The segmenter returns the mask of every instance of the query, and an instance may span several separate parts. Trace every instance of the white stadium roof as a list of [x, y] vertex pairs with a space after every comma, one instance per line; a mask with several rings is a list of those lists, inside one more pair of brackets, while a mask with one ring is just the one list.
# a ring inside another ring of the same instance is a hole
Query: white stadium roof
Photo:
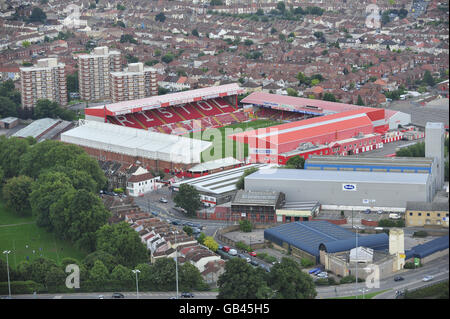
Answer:
[[61, 141], [78, 145], [111, 152], [133, 156], [139, 156], [145, 158], [170, 162], [187, 164], [200, 163], [200, 153], [210, 147], [213, 143], [179, 136], [147, 131], [139, 129], [92, 121], [81, 120], [79, 126], [62, 134]]

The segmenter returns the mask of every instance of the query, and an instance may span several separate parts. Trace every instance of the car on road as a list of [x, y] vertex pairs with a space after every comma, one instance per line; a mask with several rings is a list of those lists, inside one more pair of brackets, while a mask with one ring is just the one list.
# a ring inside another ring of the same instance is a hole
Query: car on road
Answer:
[[197, 223], [193, 223], [193, 227], [197, 228], [201, 230], [203, 229], [203, 225]]
[[377, 213], [378, 214], [383, 214], [383, 211], [382, 210], [378, 210]]
[[239, 254], [238, 257], [243, 259], [248, 263], [252, 262], [251, 261], [251, 259], [243, 254]]
[[194, 294], [190, 292], [182, 292], [181, 295], [182, 298], [194, 298]]
[[371, 210], [370, 209], [366, 209], [364, 213], [366, 214], [370, 214], [371, 212]]
[[228, 254], [229, 252], [229, 255], [233, 256], [237, 256], [237, 250], [235, 249], [229, 249]]
[[398, 214], [392, 213], [390, 215], [389, 213], [389, 218], [392, 219], [399, 219], [402, 217]]
[[251, 260], [250, 264], [254, 266], [259, 266], [259, 263], [255, 260]]
[[423, 280], [425, 282], [427, 282], [433, 280], [434, 277], [430, 275], [428, 275], [424, 277]]
[[193, 227], [195, 228], [192, 228], [193, 234], [200, 234], [201, 232], [201, 230], [197, 228]]
[[394, 279], [394, 281], [402, 281], [405, 279], [403, 277], [399, 276], [395, 276]]
[[162, 203], [168, 203], [168, 200], [162, 197], [158, 200]]
[[362, 230], [366, 228], [363, 226], [358, 225], [354, 225], [353, 228], [353, 229], [357, 229]]
[[224, 252], [229, 252], [230, 248], [229, 246], [223, 246], [222, 249]]
[[158, 212], [154, 211], [152, 211], [151, 214], [155, 216], [158, 216], [160, 214]]
[[194, 224], [195, 223], [190, 222], [186, 222], [185, 225], [191, 227], [195, 227]]
[[180, 225], [180, 221], [178, 220], [173, 220], [172, 223], [174, 225]]
[[104, 299], [104, 296], [103, 295], [99, 295], [98, 298], [99, 299]]
[[121, 293], [118, 293], [116, 292], [112, 294], [112, 298], [117, 299], [122, 299], [126, 297]]
[[253, 257], [256, 257], [257, 255], [257, 253], [253, 251], [249, 252], [249, 255]]
[[170, 300], [174, 299], [178, 299], [174, 296], [169, 297]]

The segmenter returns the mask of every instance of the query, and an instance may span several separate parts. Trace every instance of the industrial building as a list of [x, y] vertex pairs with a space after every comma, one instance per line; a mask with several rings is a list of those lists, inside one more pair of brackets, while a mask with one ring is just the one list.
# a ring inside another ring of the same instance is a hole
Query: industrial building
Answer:
[[24, 138], [31, 137], [35, 138], [38, 142], [45, 141], [43, 140], [57, 139], [64, 132], [68, 130], [74, 126], [72, 122], [55, 119], [47, 118], [43, 118], [34, 121], [30, 124], [11, 135], [13, 137]]
[[280, 191], [286, 194], [286, 201], [319, 201], [323, 209], [334, 209], [343, 210], [356, 209], [363, 210], [367, 208], [389, 211], [404, 211], [407, 201], [418, 201], [430, 202], [432, 198], [431, 178], [430, 174], [379, 172], [346, 171], [305, 170], [299, 169], [266, 169], [263, 174], [261, 171], [253, 173], [245, 178], [245, 189], [251, 191]]
[[447, 255], [448, 257], [449, 249], [449, 235], [446, 235], [427, 242], [413, 247], [405, 252], [406, 256], [406, 261], [413, 262], [417, 259], [422, 265], [427, 263], [435, 259]]
[[247, 219], [253, 222], [270, 223], [276, 222], [276, 210], [282, 207], [285, 202], [285, 196], [283, 192], [267, 191], [258, 191], [256, 192], [244, 190], [238, 190], [235, 196], [231, 203], [231, 213], [234, 215], [240, 215], [242, 219]]
[[200, 156], [202, 152], [210, 147], [212, 143], [190, 138], [147, 131], [105, 123], [93, 121], [80, 120], [79, 126], [62, 134], [61, 141], [78, 145], [84, 148], [88, 154], [99, 160], [106, 161], [114, 161], [130, 165], [138, 163], [147, 169], [164, 170], [165, 172], [186, 170], [191, 167], [201, 162]]
[[449, 204], [448, 199], [446, 196], [445, 199], [441, 201], [436, 200], [430, 203], [412, 201], [407, 203], [405, 215], [405, 222], [407, 227], [431, 227], [429, 228], [438, 227], [449, 228]]
[[211, 207], [228, 202], [232, 200], [237, 190], [236, 185], [239, 179], [247, 169], [255, 167], [260, 169], [268, 165], [263, 164], [252, 164], [212, 174], [195, 178], [183, 180], [183, 181], [172, 184], [172, 190], [175, 192], [179, 191], [180, 186], [184, 184], [190, 185], [196, 188], [200, 195], [201, 200], [206, 207]]
[[[320, 251], [331, 253], [346, 251], [356, 247], [356, 234], [326, 221], [309, 221], [305, 222], [293, 222], [274, 227], [264, 230], [264, 239], [281, 249], [291, 251], [292, 255], [302, 258], [306, 258], [316, 262], [320, 262]], [[376, 235], [359, 236], [358, 241], [358, 247], [361, 246], [378, 250], [385, 250], [389, 248], [389, 237], [386, 233], [374, 234]]]

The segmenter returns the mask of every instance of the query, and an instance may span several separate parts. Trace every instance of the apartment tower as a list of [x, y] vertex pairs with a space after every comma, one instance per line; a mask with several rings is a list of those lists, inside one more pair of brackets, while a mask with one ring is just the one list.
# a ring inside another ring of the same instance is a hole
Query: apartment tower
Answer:
[[144, 67], [143, 63], [133, 63], [127, 65], [129, 67], [120, 72], [111, 72], [111, 76], [110, 80], [111, 84], [111, 98], [113, 102], [117, 102], [130, 100], [139, 99], [151, 96], [158, 95], [158, 88], [156, 76], [156, 71], [154, 68]]
[[121, 71], [121, 55], [119, 51], [109, 51], [108, 47], [96, 47], [91, 54], [81, 55], [78, 58], [79, 90], [81, 99], [87, 101], [92, 101], [109, 100], [111, 91], [110, 82], [110, 72]]
[[22, 107], [30, 110], [34, 108], [39, 99], [47, 99], [55, 102], [62, 106], [66, 106], [68, 102], [66, 79], [65, 64], [59, 63], [56, 58], [48, 58], [44, 59], [39, 59], [36, 65], [29, 67], [20, 67], [21, 85]]

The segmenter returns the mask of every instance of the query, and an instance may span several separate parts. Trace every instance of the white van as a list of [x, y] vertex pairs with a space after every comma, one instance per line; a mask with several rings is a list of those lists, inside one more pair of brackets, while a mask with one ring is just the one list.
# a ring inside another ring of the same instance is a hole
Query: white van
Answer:
[[234, 256], [238, 255], [237, 254], [237, 250], [235, 249], [231, 249], [228, 251], [229, 255]]
[[398, 214], [392, 213], [390, 215], [389, 213], [389, 218], [392, 219], [399, 219], [402, 217]]

